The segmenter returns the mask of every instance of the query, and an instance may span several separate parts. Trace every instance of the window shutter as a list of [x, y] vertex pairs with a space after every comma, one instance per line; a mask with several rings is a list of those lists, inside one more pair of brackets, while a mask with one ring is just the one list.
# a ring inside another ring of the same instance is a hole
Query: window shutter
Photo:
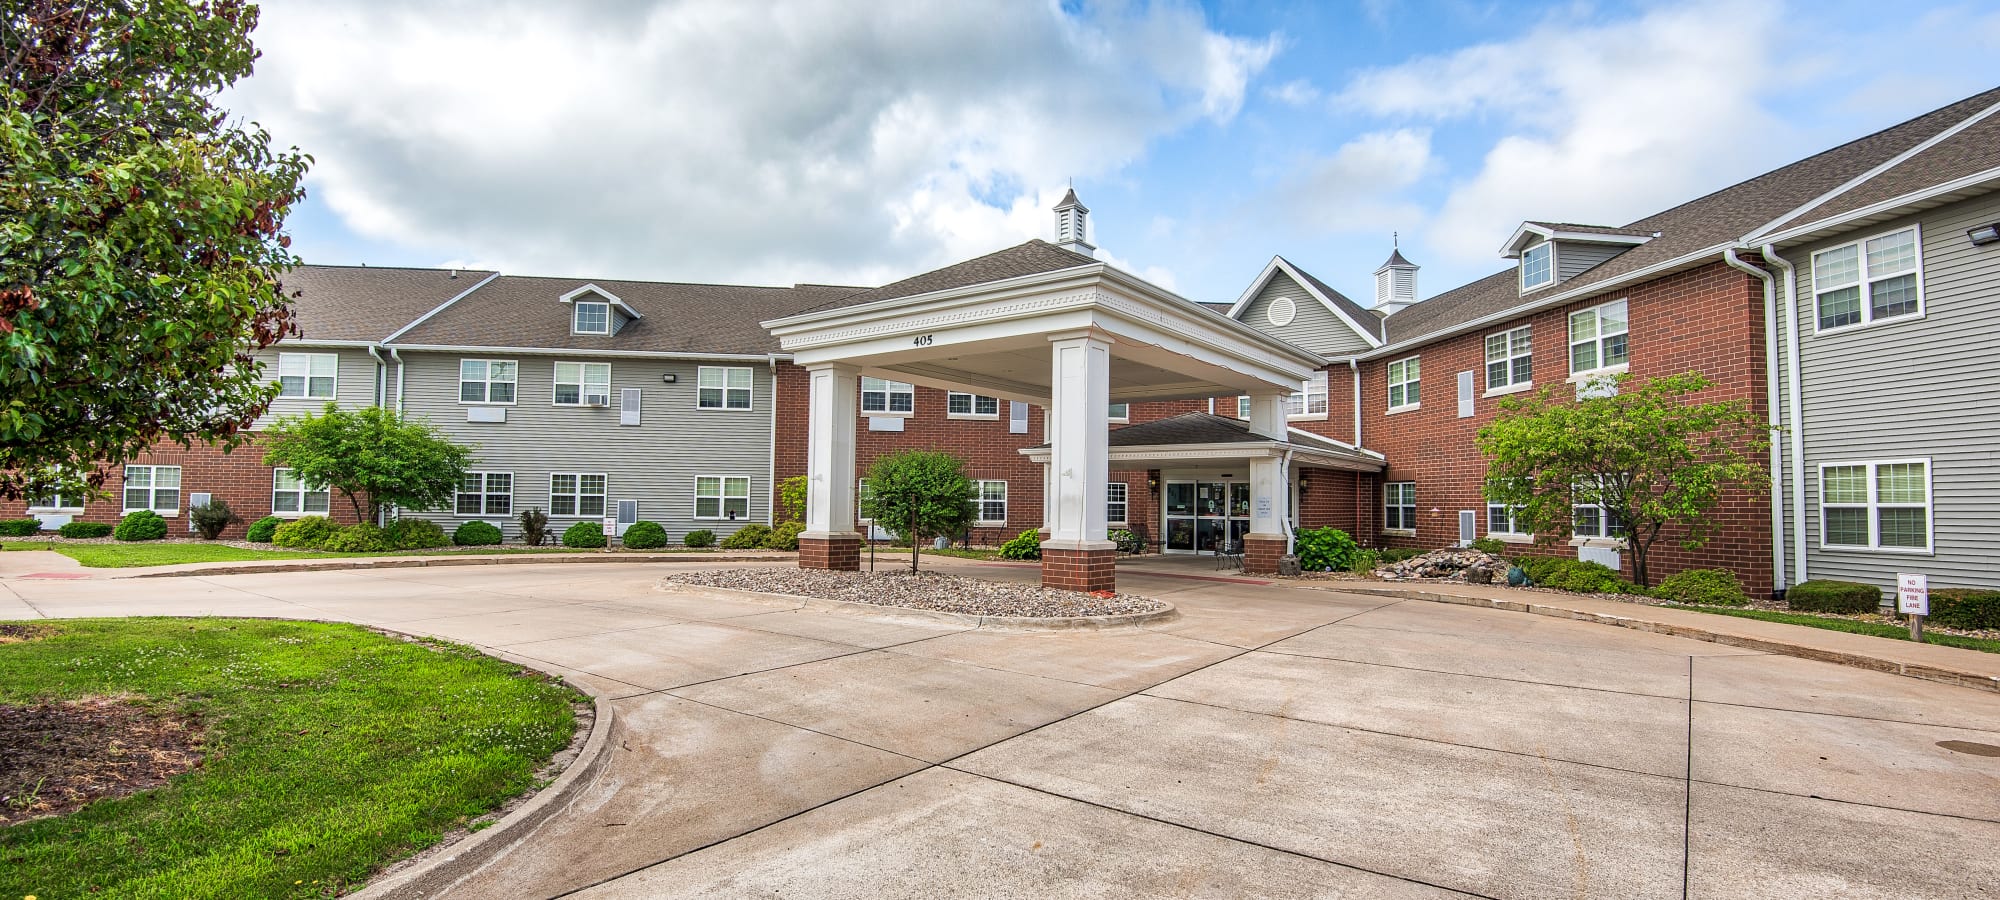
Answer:
[[626, 388], [621, 390], [621, 401], [620, 422], [621, 426], [640, 426], [641, 410], [641, 389], [633, 388]]
[[1458, 402], [1457, 416], [1461, 418], [1472, 417], [1475, 412], [1475, 373], [1471, 371], [1464, 371], [1457, 374]]
[[1009, 408], [1009, 432], [1015, 434], [1028, 434], [1028, 414], [1029, 404], [1017, 401], [1010, 401]]

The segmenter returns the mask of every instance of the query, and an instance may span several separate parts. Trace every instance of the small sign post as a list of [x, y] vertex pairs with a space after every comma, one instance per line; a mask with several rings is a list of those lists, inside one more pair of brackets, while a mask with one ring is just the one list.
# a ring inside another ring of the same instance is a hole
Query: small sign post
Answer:
[[1927, 576], [1923, 574], [1898, 573], [1897, 578], [1898, 611], [1909, 616], [1911, 639], [1919, 642], [1923, 641], [1923, 620], [1929, 613]]
[[603, 516], [602, 527], [606, 540], [603, 552], [613, 552], [614, 546], [618, 540], [617, 528], [618, 524], [618, 518], [615, 514]]

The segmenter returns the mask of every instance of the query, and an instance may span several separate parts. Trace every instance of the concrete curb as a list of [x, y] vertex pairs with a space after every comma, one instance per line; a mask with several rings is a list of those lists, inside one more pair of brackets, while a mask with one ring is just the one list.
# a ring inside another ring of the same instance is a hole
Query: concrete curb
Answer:
[[361, 558], [287, 564], [280, 562], [225, 565], [205, 568], [106, 576], [106, 580], [144, 578], [355, 570], [497, 565], [652, 563], [686, 563], [715, 564], [757, 562], [783, 562], [791, 556], [738, 556], [689, 553], [664, 554], [594, 553], [586, 552], [577, 554], [469, 555], [465, 556]]
[[1554, 605], [1462, 596], [1409, 589], [1360, 588], [1327, 586], [1323, 590], [1505, 610], [1590, 622], [1818, 661], [2000, 693], [2000, 677], [1930, 665], [1903, 662], [1844, 651], [1830, 650], [1803, 644], [1725, 633], [1703, 628], [1652, 621], [1635, 617], [1587, 612]]
[[1171, 621], [1180, 617], [1177, 607], [1168, 601], [1149, 598], [1166, 605], [1163, 609], [1145, 613], [1057, 618], [985, 616], [792, 595], [682, 584], [664, 579], [655, 587], [664, 593], [685, 595], [718, 594], [733, 598], [793, 609], [808, 608], [842, 615], [954, 625], [971, 629], [1026, 632], [1057, 632], [1102, 630], [1133, 627]]

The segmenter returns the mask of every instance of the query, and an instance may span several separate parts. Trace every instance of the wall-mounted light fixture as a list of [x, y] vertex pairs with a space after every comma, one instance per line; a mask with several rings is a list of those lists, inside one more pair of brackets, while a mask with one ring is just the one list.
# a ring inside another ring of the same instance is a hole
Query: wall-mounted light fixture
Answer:
[[1994, 223], [1973, 228], [1968, 231], [1967, 235], [1973, 245], [1980, 246], [1996, 243], [2000, 243], [2000, 223]]
[[1303, 491], [1307, 489], [1309, 485], [1309, 476], [1303, 473], [1302, 472], [1298, 479], [1298, 486], [1301, 491]]
[[1149, 473], [1147, 481], [1149, 492], [1156, 495], [1159, 491], [1160, 483], [1159, 476], [1154, 473]]
[[662, 382], [669, 384], [677, 383], [677, 373], [666, 373], [662, 375]]

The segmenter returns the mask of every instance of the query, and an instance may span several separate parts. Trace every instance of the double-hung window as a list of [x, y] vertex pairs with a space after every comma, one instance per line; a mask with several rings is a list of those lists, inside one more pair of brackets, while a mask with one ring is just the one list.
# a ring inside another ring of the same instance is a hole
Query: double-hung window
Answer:
[[338, 354], [302, 353], [279, 353], [279, 367], [280, 397], [288, 399], [334, 399], [336, 395], [338, 364]]
[[518, 376], [518, 365], [513, 361], [465, 359], [460, 361], [460, 403], [476, 404], [480, 403], [511, 404], [515, 401]]
[[1128, 485], [1123, 482], [1109, 482], [1107, 486], [1106, 505], [1106, 519], [1108, 523], [1123, 525], [1128, 522]]
[[1591, 308], [1578, 311], [1569, 315], [1570, 367], [1572, 376], [1625, 366], [1629, 359], [1627, 302], [1622, 299]]
[[609, 406], [611, 366], [607, 363], [556, 362], [554, 366], [554, 405], [585, 406]]
[[753, 380], [752, 369], [745, 367], [719, 367], [703, 366], [698, 369], [698, 409], [748, 410], [752, 408]]
[[1931, 550], [1931, 491], [1928, 459], [1821, 465], [1821, 542], [1823, 547], [1913, 551]]
[[904, 414], [914, 412], [914, 390], [911, 384], [863, 376], [861, 380], [861, 408], [864, 413], [879, 414]]
[[1387, 367], [1388, 391], [1388, 409], [1392, 411], [1418, 407], [1420, 403], [1420, 359], [1416, 356], [1389, 363]]
[[565, 473], [552, 473], [550, 477], [550, 502], [549, 515], [569, 517], [601, 517], [605, 514], [607, 477], [603, 474]]
[[589, 302], [579, 301], [574, 304], [573, 317], [573, 332], [579, 334], [606, 335], [610, 334], [610, 304], [606, 302]]
[[1579, 538], [1623, 539], [1626, 535], [1626, 524], [1618, 514], [1607, 508], [1600, 502], [1586, 501], [1601, 501], [1605, 488], [1601, 478], [1594, 482], [1586, 481], [1577, 485], [1572, 510], [1572, 535]]
[[1486, 378], [1488, 391], [1532, 385], [1532, 346], [1530, 325], [1511, 330], [1486, 336], [1485, 343]]
[[997, 418], [999, 410], [997, 398], [958, 392], [949, 392], [947, 398], [947, 413], [949, 417], [980, 418]]
[[324, 486], [314, 487], [306, 484], [294, 470], [287, 468], [274, 469], [271, 508], [274, 515], [286, 516], [297, 515], [325, 515], [330, 509], [330, 490]]
[[1920, 278], [1920, 244], [1918, 228], [1910, 227], [1812, 254], [1814, 292], [1817, 312], [1817, 330], [1823, 331], [1921, 315]]
[[1547, 242], [1543, 242], [1523, 252], [1520, 258], [1520, 289], [1524, 292], [1548, 285], [1554, 281], [1555, 275], [1553, 258], [1554, 252], [1554, 244]]
[[165, 514], [178, 512], [182, 472], [179, 466], [161, 466], [129, 465], [124, 468], [123, 511], [128, 512], [147, 510]]
[[695, 503], [695, 519], [748, 519], [750, 510], [750, 491], [751, 479], [747, 476], [698, 476], [696, 480]]
[[1288, 417], [1318, 417], [1327, 415], [1328, 405], [1328, 378], [1326, 370], [1320, 370], [1304, 381], [1300, 392], [1288, 395], [1286, 409]]
[[1121, 423], [1130, 421], [1130, 404], [1126, 402], [1114, 402], [1108, 404], [1108, 419], [1112, 422]]
[[1385, 485], [1384, 529], [1395, 531], [1414, 531], [1416, 527], [1416, 498], [1414, 482], [1390, 482]]
[[84, 496], [80, 489], [74, 488], [67, 490], [58, 488], [48, 492], [27, 497], [26, 508], [30, 511], [69, 512], [81, 512], [84, 507]]
[[976, 489], [977, 519], [979, 524], [988, 525], [996, 525], [1005, 524], [1007, 517], [1007, 494], [1008, 482], [1001, 480], [980, 480], [975, 482]]
[[1250, 417], [1251, 409], [1251, 401], [1249, 395], [1238, 395], [1236, 402], [1236, 410], [1235, 417], [1239, 419], [1247, 421]]
[[1488, 533], [1498, 535], [1517, 535], [1522, 533], [1519, 529], [1514, 510], [1503, 504], [1489, 503], [1487, 507]]
[[467, 472], [463, 478], [456, 496], [455, 511], [458, 516], [508, 516], [512, 514], [512, 474], [501, 472]]

